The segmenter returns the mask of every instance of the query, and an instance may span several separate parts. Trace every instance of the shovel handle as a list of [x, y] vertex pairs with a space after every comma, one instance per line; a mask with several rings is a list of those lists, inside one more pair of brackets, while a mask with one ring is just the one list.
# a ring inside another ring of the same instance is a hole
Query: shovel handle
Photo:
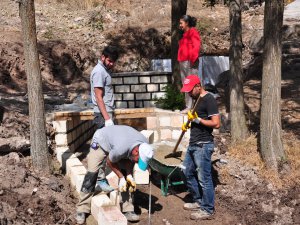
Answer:
[[[185, 133], [185, 131], [182, 131], [180, 136], [179, 139], [178, 139], [176, 144], [173, 150], [173, 154], [174, 153], [176, 152], [179, 145]], [[201, 98], [200, 94], [193, 108], [192, 109], [192, 114], [194, 114], [196, 110], [198, 105], [199, 105]], [[189, 126], [190, 122], [191, 121], [187, 121], [186, 125]]]

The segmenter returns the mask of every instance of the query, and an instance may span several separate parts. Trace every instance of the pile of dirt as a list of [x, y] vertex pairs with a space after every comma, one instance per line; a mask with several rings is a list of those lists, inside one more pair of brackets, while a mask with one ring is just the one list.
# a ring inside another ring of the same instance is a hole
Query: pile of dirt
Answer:
[[1, 172], [0, 177], [0, 224], [75, 224], [74, 218], [75, 206], [77, 199], [72, 195], [73, 191], [70, 186], [68, 181], [59, 173], [55, 173], [49, 176], [42, 176], [34, 173], [31, 169], [30, 157], [21, 156], [16, 153], [12, 153], [0, 157], [1, 162], [0, 167]]

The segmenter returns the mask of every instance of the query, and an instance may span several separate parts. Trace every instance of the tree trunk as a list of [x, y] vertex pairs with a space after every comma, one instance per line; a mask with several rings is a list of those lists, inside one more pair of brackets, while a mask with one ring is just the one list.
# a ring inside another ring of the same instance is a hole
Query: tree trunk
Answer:
[[260, 134], [260, 146], [262, 157], [268, 167], [278, 169], [279, 163], [285, 156], [282, 142], [281, 129], [281, 72], [282, 52], [281, 47], [283, 16], [284, 4], [283, 0], [265, 0], [264, 25], [264, 42], [263, 65], [262, 87], [261, 102]]
[[173, 82], [174, 86], [178, 88], [179, 90], [181, 87], [181, 80], [180, 73], [179, 64], [177, 60], [178, 48], [178, 43], [182, 35], [179, 29], [179, 22], [181, 17], [186, 14], [187, 8], [187, 0], [172, 0], [172, 9], [171, 14], [172, 18], [171, 25], [171, 58], [172, 62]]
[[31, 153], [33, 166], [36, 171], [50, 172], [50, 167], [46, 135], [46, 131], [44, 109], [44, 101], [42, 91], [42, 81], [41, 77], [39, 59], [37, 49], [37, 43], [36, 30], [35, 17], [34, 0], [19, 0], [19, 9], [21, 20], [23, 36], [24, 48], [25, 65], [25, 69], [27, 76], [27, 83], [29, 106], [30, 137], [31, 147]]
[[230, 51], [229, 55], [230, 65], [230, 106], [231, 128], [231, 135], [233, 142], [245, 139], [248, 135], [248, 129], [246, 125], [246, 122], [244, 106], [243, 80], [242, 57], [242, 34], [241, 13], [241, 9], [240, 0], [231, 0], [229, 8], [230, 18]]

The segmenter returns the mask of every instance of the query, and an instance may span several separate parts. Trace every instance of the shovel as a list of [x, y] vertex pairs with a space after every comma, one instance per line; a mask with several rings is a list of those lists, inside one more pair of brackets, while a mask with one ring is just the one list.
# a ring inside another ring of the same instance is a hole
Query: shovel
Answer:
[[[177, 149], [185, 133], [185, 131], [182, 131], [180, 136], [174, 148], [172, 153], [169, 154], [164, 157], [165, 159], [168, 158], [176, 158], [181, 157], [182, 153], [182, 151], [178, 151], [177, 153]], [[192, 110], [192, 114], [194, 114], [196, 110], [198, 105], [199, 105], [201, 98], [200, 94]], [[186, 126], [187, 127], [189, 126], [190, 122], [191, 121], [187, 121]]]

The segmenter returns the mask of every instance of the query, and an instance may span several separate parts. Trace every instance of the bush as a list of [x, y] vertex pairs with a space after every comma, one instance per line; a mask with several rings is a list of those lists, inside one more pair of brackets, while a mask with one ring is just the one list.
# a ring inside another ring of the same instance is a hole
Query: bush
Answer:
[[180, 91], [176, 88], [169, 84], [168, 85], [163, 88], [163, 89], [166, 93], [164, 97], [160, 98], [156, 98], [154, 99], [155, 103], [156, 106], [163, 109], [174, 110], [179, 109], [177, 110], [181, 110], [185, 108], [185, 105], [184, 94], [180, 93]]

